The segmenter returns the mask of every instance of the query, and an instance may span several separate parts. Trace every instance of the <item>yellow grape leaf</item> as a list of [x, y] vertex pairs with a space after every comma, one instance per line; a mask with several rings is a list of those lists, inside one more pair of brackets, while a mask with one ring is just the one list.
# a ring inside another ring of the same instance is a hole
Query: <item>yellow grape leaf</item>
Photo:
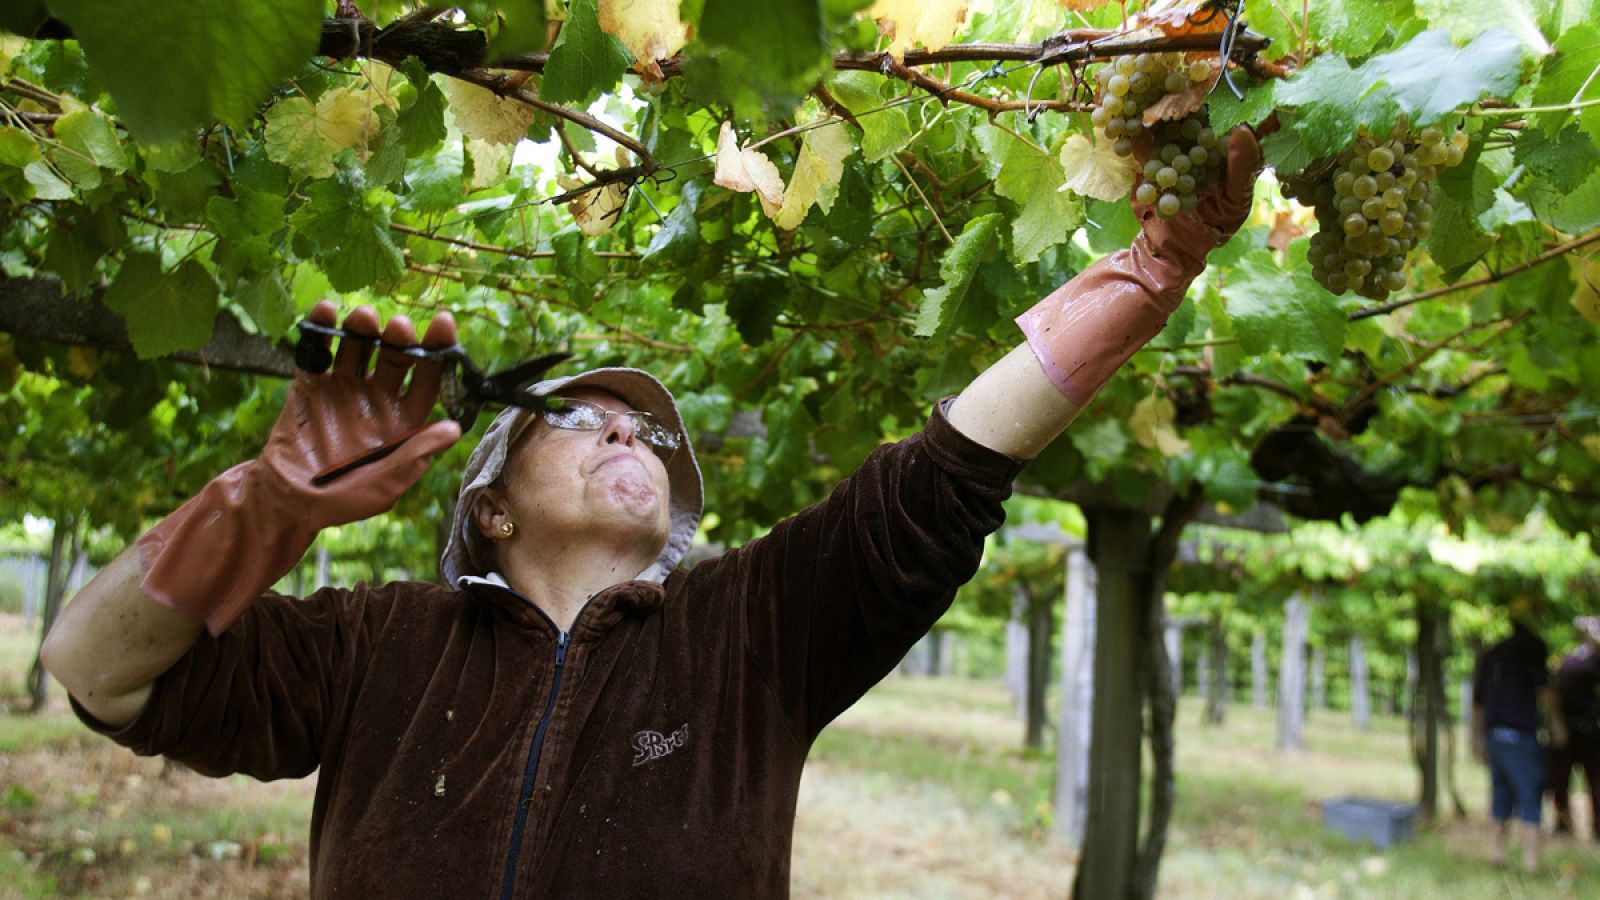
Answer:
[[1568, 255], [1568, 261], [1574, 280], [1578, 286], [1571, 299], [1573, 305], [1587, 320], [1600, 326], [1600, 256], [1581, 257], [1576, 254]]
[[346, 88], [340, 88], [326, 92], [316, 103], [317, 129], [336, 153], [342, 150], [356, 148], [361, 159], [365, 160], [367, 144], [379, 129], [379, 121], [372, 106], [373, 98], [367, 92]]
[[68, 371], [73, 375], [84, 380], [91, 379], [101, 366], [101, 358], [99, 352], [91, 348], [73, 346], [68, 348], [67, 361]]
[[[628, 186], [621, 183], [612, 183], [583, 193], [566, 204], [583, 234], [592, 237], [607, 234], [619, 219], [628, 194]], [[572, 190], [581, 186], [582, 182], [569, 176], [563, 176], [557, 181], [565, 190]]]
[[1582, 444], [1587, 452], [1596, 462], [1600, 462], [1600, 434], [1593, 434], [1582, 437]]
[[475, 139], [467, 139], [466, 144], [466, 152], [472, 164], [472, 175], [466, 187], [468, 192], [480, 190], [500, 184], [508, 173], [514, 153], [514, 146], [507, 144], [497, 144]]
[[23, 53], [28, 46], [28, 40], [19, 36], [0, 32], [0, 76], [6, 75], [9, 71], [15, 58]]
[[1072, 12], [1087, 12], [1095, 10], [1107, 5], [1114, 0], [1056, 0], [1057, 4]]
[[724, 122], [719, 133], [713, 182], [718, 185], [739, 192], [756, 192], [765, 213], [772, 217], [784, 204], [784, 184], [778, 169], [763, 153], [739, 147], [731, 123]]
[[680, 0], [598, 0], [598, 21], [602, 30], [617, 37], [628, 50], [634, 61], [633, 68], [648, 81], [660, 81], [663, 77], [657, 61], [674, 56], [688, 41], [688, 27], [680, 20]]
[[1190, 445], [1178, 435], [1175, 425], [1175, 407], [1171, 400], [1161, 394], [1153, 394], [1140, 401], [1135, 407], [1129, 422], [1130, 429], [1137, 442], [1148, 448], [1156, 449], [1165, 456], [1170, 457], [1190, 452]]
[[799, 226], [813, 205], [820, 206], [825, 213], [831, 210], [844, 169], [843, 162], [856, 149], [841, 126], [826, 125], [807, 132], [793, 173], [784, 195], [782, 206], [772, 218], [779, 229], [792, 230]]
[[1127, 197], [1133, 186], [1137, 175], [1136, 165], [1132, 158], [1119, 156], [1112, 150], [1112, 141], [1101, 132], [1093, 142], [1081, 134], [1072, 134], [1063, 144], [1059, 157], [1067, 179], [1058, 190], [1070, 191], [1107, 202], [1115, 202]]
[[1207, 96], [1221, 75], [1221, 65], [1215, 60], [1209, 60], [1210, 74], [1203, 82], [1190, 82], [1190, 86], [1175, 94], [1167, 94], [1145, 109], [1142, 115], [1143, 122], [1148, 127], [1167, 120], [1178, 120], [1203, 107]]
[[369, 61], [361, 67], [368, 81], [368, 88], [374, 103], [382, 105], [397, 111], [399, 102], [395, 91], [405, 80], [396, 80], [396, 70], [388, 65], [373, 61]]
[[323, 132], [319, 108], [303, 96], [293, 96], [276, 103], [265, 112], [264, 141], [268, 158], [288, 167], [297, 174], [318, 178], [328, 177], [337, 170], [332, 161], [337, 149]]
[[525, 136], [538, 114], [538, 110], [513, 99], [503, 98], [484, 88], [453, 78], [443, 80], [442, 88], [449, 102], [450, 113], [457, 127], [465, 137], [497, 144], [513, 144]]
[[968, 0], [877, 0], [867, 13], [876, 20], [883, 35], [890, 39], [887, 51], [897, 59], [903, 59], [904, 51], [920, 43], [929, 50], [938, 50], [950, 44], [958, 28], [965, 21], [968, 10]]

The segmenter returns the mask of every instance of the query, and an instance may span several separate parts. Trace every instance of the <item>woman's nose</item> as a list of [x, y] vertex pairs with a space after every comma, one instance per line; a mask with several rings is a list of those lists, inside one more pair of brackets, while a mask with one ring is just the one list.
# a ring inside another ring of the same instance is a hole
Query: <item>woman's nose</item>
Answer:
[[632, 417], [623, 412], [609, 411], [601, 430], [601, 438], [604, 443], [619, 443], [625, 446], [632, 447], [635, 441], [636, 431]]

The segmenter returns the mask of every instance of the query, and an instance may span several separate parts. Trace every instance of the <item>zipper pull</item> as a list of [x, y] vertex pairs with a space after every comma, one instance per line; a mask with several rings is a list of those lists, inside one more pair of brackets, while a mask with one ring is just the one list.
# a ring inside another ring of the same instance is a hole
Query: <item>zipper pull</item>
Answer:
[[563, 631], [559, 633], [556, 646], [556, 654], [555, 663], [558, 668], [564, 665], [568, 647], [570, 643], [570, 632]]

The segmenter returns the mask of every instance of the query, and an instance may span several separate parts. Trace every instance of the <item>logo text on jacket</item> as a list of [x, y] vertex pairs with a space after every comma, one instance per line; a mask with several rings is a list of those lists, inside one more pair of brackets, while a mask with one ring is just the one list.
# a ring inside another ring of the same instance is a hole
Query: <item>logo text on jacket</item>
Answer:
[[664, 757], [685, 744], [688, 738], [689, 728], [687, 723], [668, 735], [652, 730], [645, 730], [637, 733], [632, 740], [635, 751], [632, 765], [637, 766]]

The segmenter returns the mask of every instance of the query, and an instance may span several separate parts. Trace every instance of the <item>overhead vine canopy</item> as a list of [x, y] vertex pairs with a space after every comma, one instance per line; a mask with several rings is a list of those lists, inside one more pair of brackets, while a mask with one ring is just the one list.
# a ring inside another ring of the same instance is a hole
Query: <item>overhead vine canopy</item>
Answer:
[[[475, 358], [506, 364], [545, 349], [571, 349], [590, 365], [626, 361], [656, 370], [685, 400], [686, 419], [707, 450], [714, 537], [735, 538], [813, 498], [882, 440], [903, 434], [1020, 337], [1009, 319], [1134, 232], [1126, 198], [1141, 173], [1111, 135], [1204, 114], [1211, 128], [1258, 127], [1270, 166], [1249, 225], [1222, 251], [1170, 325], [1026, 477], [1063, 497], [1091, 484], [1138, 503], [1153, 483], [1201, 482], [1212, 499], [1241, 509], [1263, 495], [1304, 517], [1369, 519], [1401, 501], [1506, 527], [1540, 503], [1568, 530], [1593, 532], [1600, 519], [1600, 167], [1600, 23], [1594, 3], [1570, 0], [1119, 3], [1102, 0], [583, 0], [430, 6], [384, 0], [216, 0], [131, 4], [102, 0], [22, 0], [0, 12], [0, 306], [53, 276], [59, 305], [99, 303], [122, 318], [135, 358], [41, 341], [45, 329], [7, 319], [0, 344], [7, 455], [6, 496], [25, 509], [81, 472], [103, 489], [71, 496], [128, 530], [258, 443], [271, 419], [273, 386], [151, 360], [206, 345], [219, 313], [274, 341], [316, 300], [332, 294], [417, 318], [451, 309]], [[1196, 81], [1117, 126], [1105, 126], [1110, 67], [1140, 54], [1172, 63]], [[1319, 215], [1281, 196], [1273, 177], [1328, 186]], [[1319, 217], [1367, 236], [1307, 255]], [[1419, 180], [1430, 184], [1354, 223], [1364, 201]], [[1429, 127], [1459, 158], [1430, 166]], [[1363, 175], [1390, 181], [1339, 209]], [[1386, 280], [1380, 303], [1354, 287]], [[443, 476], [417, 502], [446, 494]]]

